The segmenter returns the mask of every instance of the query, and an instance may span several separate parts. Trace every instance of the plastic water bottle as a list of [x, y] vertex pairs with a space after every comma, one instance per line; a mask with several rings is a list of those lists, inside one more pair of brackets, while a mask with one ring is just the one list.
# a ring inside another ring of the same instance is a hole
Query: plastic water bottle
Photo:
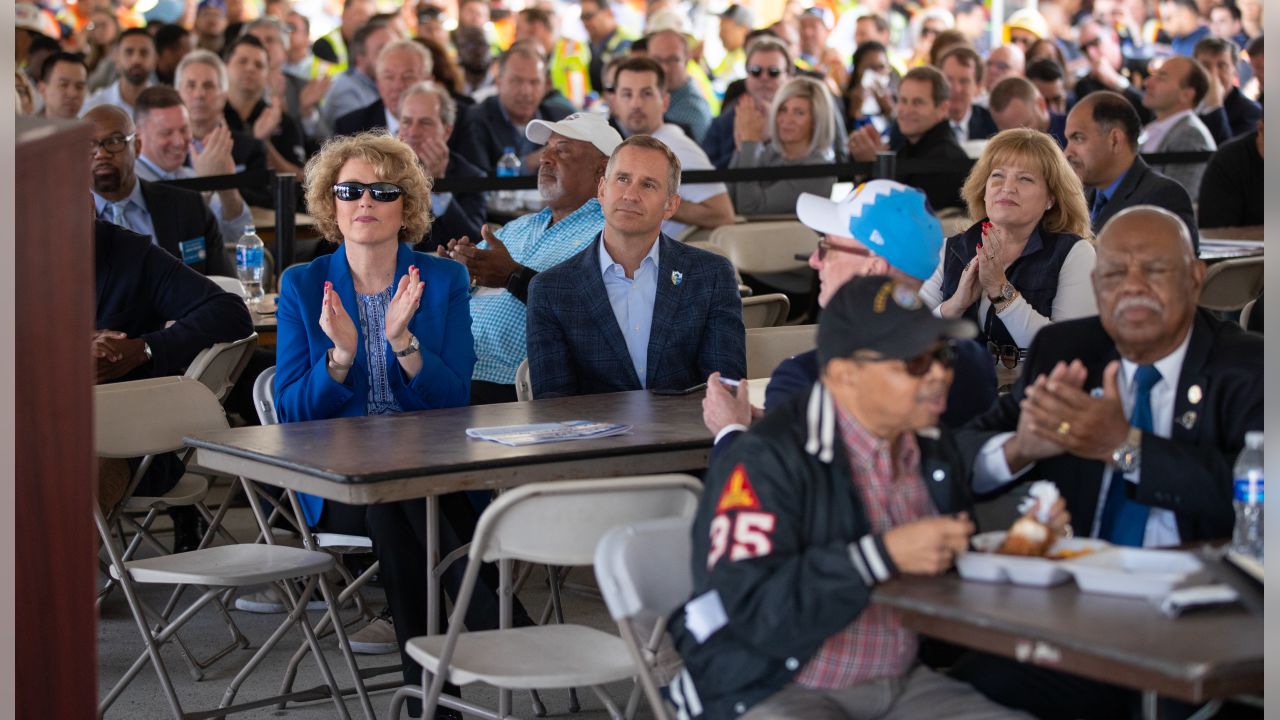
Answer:
[[1234, 495], [1235, 525], [1232, 542], [1232, 549], [1262, 561], [1264, 552], [1264, 513], [1263, 434], [1260, 430], [1246, 433], [1245, 447], [1241, 452], [1234, 467]]
[[[497, 163], [496, 172], [497, 177], [502, 178], [520, 176], [521, 163], [513, 147], [506, 147], [502, 156]], [[494, 203], [496, 210], [503, 212], [515, 212], [518, 208], [517, 191], [512, 189], [498, 190]]]
[[257, 235], [254, 226], [248, 225], [244, 227], [244, 233], [237, 243], [236, 250], [236, 264], [238, 278], [244, 286], [247, 294], [247, 301], [251, 307], [256, 306], [263, 295], [262, 283], [264, 270], [264, 244], [262, 239]]

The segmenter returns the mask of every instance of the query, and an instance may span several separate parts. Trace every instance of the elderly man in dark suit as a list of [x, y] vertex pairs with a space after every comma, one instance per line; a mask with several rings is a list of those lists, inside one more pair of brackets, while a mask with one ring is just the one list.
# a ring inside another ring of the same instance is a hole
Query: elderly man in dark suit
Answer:
[[224, 250], [218, 223], [199, 193], [147, 182], [137, 178], [134, 167], [140, 144], [133, 122], [123, 110], [111, 105], [102, 105], [91, 109], [83, 118], [93, 125], [93, 145], [91, 163], [93, 198], [97, 217], [152, 238], [154, 242], [197, 272], [204, 274], [229, 274], [232, 265]]
[[[1149, 205], [1124, 210], [1110, 221], [1099, 236], [1094, 286], [1100, 316], [1055, 324], [1036, 336], [1018, 386], [956, 436], [962, 452], [972, 464], [974, 490], [979, 493], [1004, 490], [1029, 477], [1053, 479], [1061, 490], [1077, 532], [1131, 546], [1169, 546], [1231, 537], [1234, 521], [1232, 463], [1244, 445], [1245, 433], [1263, 429], [1262, 338], [1196, 308], [1206, 267], [1194, 257], [1187, 226], [1176, 215]], [[1049, 718], [1110, 717], [1116, 706], [1137, 708], [1138, 694], [1013, 662], [985, 658], [958, 664], [957, 673], [997, 701]]]
[[636, 135], [621, 144], [612, 154], [597, 195], [605, 213], [605, 228], [585, 250], [561, 264], [539, 274], [529, 286], [527, 345], [532, 385], [536, 398], [634, 390], [679, 390], [697, 385], [714, 371], [734, 380], [745, 377], [745, 332], [733, 266], [719, 256], [679, 244], [659, 231], [662, 221], [671, 217], [679, 206], [679, 160], [663, 143], [647, 135]]
[[1198, 232], [1190, 195], [1182, 185], [1152, 169], [1138, 154], [1139, 116], [1125, 96], [1109, 91], [1099, 91], [1082, 98], [1069, 113], [1066, 123], [1067, 144], [1065, 150], [1067, 160], [1084, 185], [1090, 209], [1092, 230], [1096, 233], [1113, 217], [1126, 208], [1138, 205], [1155, 205], [1176, 214], [1189, 228], [1193, 245], [1198, 250]]

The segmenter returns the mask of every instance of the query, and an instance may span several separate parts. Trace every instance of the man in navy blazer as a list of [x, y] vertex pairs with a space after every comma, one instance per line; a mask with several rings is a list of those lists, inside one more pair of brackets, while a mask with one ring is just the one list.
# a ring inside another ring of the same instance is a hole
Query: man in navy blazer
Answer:
[[635, 390], [676, 390], [693, 387], [715, 371], [734, 379], [745, 377], [745, 333], [738, 290], [732, 266], [722, 257], [680, 244], [660, 232], [660, 225], [679, 208], [679, 161], [664, 143], [646, 135], [636, 135], [619, 145], [611, 157], [597, 194], [605, 215], [605, 228], [586, 250], [535, 277], [529, 288], [527, 345], [533, 391], [537, 398]]
[[1178, 215], [1190, 230], [1193, 247], [1199, 248], [1196, 218], [1189, 193], [1181, 184], [1151, 168], [1138, 154], [1139, 116], [1125, 96], [1109, 91], [1099, 91], [1082, 98], [1067, 116], [1065, 157], [1082, 182], [1090, 209], [1092, 229], [1096, 235], [1108, 221], [1125, 208], [1146, 204], [1158, 206]]

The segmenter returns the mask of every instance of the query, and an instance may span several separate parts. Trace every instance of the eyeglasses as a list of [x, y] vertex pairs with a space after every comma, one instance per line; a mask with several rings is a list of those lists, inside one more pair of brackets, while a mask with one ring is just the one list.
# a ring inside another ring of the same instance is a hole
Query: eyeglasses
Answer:
[[760, 65], [753, 64], [747, 66], [747, 73], [752, 77], [758, 77], [767, 72], [770, 78], [778, 78], [786, 73], [786, 69], [782, 67], [776, 66], [765, 67]]
[[103, 149], [109, 154], [113, 155], [122, 151], [135, 139], [136, 133], [126, 135], [115, 134], [101, 140], [89, 139], [89, 151], [91, 155], [97, 152], [99, 148]]
[[821, 235], [817, 247], [818, 257], [819, 261], [825, 261], [829, 252], [841, 252], [861, 257], [871, 257], [872, 253], [868, 250], [864, 248], [836, 245], [831, 243], [825, 235]]
[[590, 22], [594, 18], [597, 13], [595, 12], [580, 12], [580, 18], [582, 22]]
[[952, 344], [948, 342], [934, 347], [916, 356], [907, 359], [884, 357], [856, 357], [853, 359], [865, 362], [884, 362], [897, 361], [902, 362], [907, 373], [913, 377], [922, 377], [928, 373], [935, 362], [941, 365], [944, 369], [949, 370], [953, 368], [956, 354]]
[[1081, 53], [1086, 53], [1092, 47], [1100, 45], [1101, 41], [1101, 37], [1096, 37], [1083, 43], [1079, 47]]
[[368, 184], [354, 181], [349, 181], [336, 184], [332, 187], [334, 195], [337, 199], [344, 201], [356, 201], [363, 197], [365, 190], [368, 190], [373, 200], [380, 202], [393, 202], [401, 197], [403, 191], [399, 186], [385, 182], [380, 182]]
[[939, 32], [939, 30], [935, 28], [926, 26], [921, 29], [921, 38], [936, 36]]
[[1025, 359], [1027, 352], [1013, 345], [999, 345], [993, 341], [988, 341], [987, 346], [988, 350], [997, 361], [1007, 369], [1015, 369], [1021, 361]]

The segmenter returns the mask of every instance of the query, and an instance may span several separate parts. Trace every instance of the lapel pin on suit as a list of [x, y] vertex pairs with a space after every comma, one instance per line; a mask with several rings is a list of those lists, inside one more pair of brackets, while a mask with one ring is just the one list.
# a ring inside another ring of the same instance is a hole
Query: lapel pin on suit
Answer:
[[1179, 423], [1187, 430], [1191, 430], [1194, 426], [1197, 420], [1197, 413], [1194, 411], [1188, 411], [1183, 414], [1179, 420]]
[[1197, 384], [1189, 387], [1187, 393], [1187, 399], [1192, 405], [1199, 404], [1203, 396], [1202, 388]]
[[684, 277], [682, 272], [676, 270], [671, 272], [671, 281], [674, 286], [678, 286], [682, 284]]

